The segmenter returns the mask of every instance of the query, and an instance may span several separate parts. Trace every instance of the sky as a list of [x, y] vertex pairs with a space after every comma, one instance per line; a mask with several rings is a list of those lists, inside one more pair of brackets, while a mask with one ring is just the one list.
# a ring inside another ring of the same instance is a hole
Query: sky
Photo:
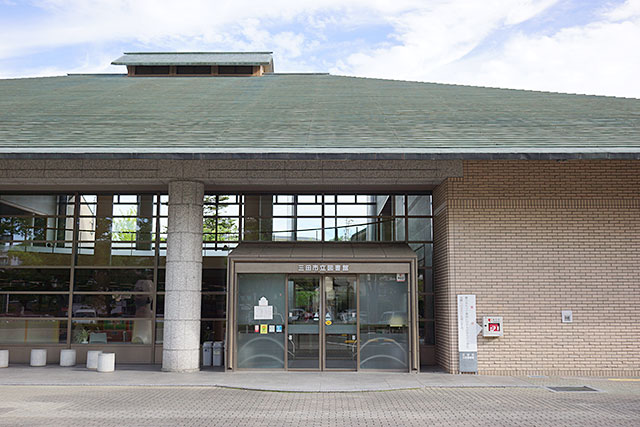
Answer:
[[534, 90], [640, 98], [640, 0], [272, 0], [266, 1], [216, 0], [0, 0], [0, 78], [47, 76], [71, 73], [124, 73], [126, 67], [109, 65], [124, 52], [139, 51], [273, 51], [276, 72], [327, 72], [338, 75]]

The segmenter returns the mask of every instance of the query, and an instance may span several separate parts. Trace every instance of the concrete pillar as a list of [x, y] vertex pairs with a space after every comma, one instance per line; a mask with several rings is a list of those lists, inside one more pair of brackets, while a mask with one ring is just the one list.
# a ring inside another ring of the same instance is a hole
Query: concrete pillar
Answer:
[[178, 181], [169, 183], [169, 202], [167, 248], [163, 357], [163, 371], [180, 372], [199, 371], [201, 295], [203, 229], [203, 207], [204, 187], [202, 183], [189, 181]]

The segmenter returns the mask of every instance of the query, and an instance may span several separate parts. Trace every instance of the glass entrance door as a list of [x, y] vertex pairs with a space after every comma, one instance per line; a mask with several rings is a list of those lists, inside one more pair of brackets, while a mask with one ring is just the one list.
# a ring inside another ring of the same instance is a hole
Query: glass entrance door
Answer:
[[355, 276], [324, 276], [324, 299], [326, 315], [324, 321], [324, 367], [328, 370], [356, 370], [357, 366], [357, 305], [356, 280]]
[[287, 287], [288, 314], [287, 329], [287, 369], [322, 370], [355, 370], [357, 366], [357, 297], [355, 276], [291, 275], [288, 280]]
[[295, 369], [316, 370], [320, 369], [320, 326], [321, 306], [320, 275], [310, 276], [289, 276], [287, 287], [288, 311], [287, 332], [288, 336], [287, 343], [287, 369]]

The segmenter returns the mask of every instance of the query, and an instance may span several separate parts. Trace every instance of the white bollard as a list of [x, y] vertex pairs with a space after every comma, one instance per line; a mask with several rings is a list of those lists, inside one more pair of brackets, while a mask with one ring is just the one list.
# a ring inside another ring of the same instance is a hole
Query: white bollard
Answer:
[[47, 360], [47, 350], [45, 349], [33, 349], [31, 350], [30, 361], [30, 366], [35, 367], [39, 367], [46, 366]]
[[74, 349], [62, 349], [60, 353], [60, 366], [62, 367], [66, 367], [75, 366], [76, 364], [76, 350]]
[[97, 371], [100, 372], [114, 372], [115, 368], [115, 353], [100, 353], [98, 360], [98, 364]]
[[0, 368], [7, 368], [9, 364], [9, 350], [0, 350]]
[[94, 370], [98, 368], [98, 359], [100, 354], [102, 354], [102, 351], [101, 351], [92, 350], [87, 352], [86, 367], [88, 369], [92, 369]]

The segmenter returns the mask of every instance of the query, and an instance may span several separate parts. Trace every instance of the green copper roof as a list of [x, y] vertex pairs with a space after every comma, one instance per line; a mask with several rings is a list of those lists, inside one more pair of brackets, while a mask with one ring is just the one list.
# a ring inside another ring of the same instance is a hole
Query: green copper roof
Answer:
[[640, 100], [524, 91], [322, 75], [273, 75], [258, 77], [199, 78], [195, 77], [157, 78], [138, 78], [119, 76], [77, 76], [0, 80], [0, 157], [22, 153], [69, 153], [76, 155], [103, 153], [145, 156], [211, 156], [228, 155], [267, 156], [271, 155], [307, 157], [327, 155], [473, 158], [479, 156], [537, 158], [554, 155], [601, 158], [618, 157], [640, 158]]
[[114, 65], [265, 65], [272, 63], [272, 52], [181, 52], [177, 53], [165, 52], [133, 52], [125, 54], [111, 63]]

